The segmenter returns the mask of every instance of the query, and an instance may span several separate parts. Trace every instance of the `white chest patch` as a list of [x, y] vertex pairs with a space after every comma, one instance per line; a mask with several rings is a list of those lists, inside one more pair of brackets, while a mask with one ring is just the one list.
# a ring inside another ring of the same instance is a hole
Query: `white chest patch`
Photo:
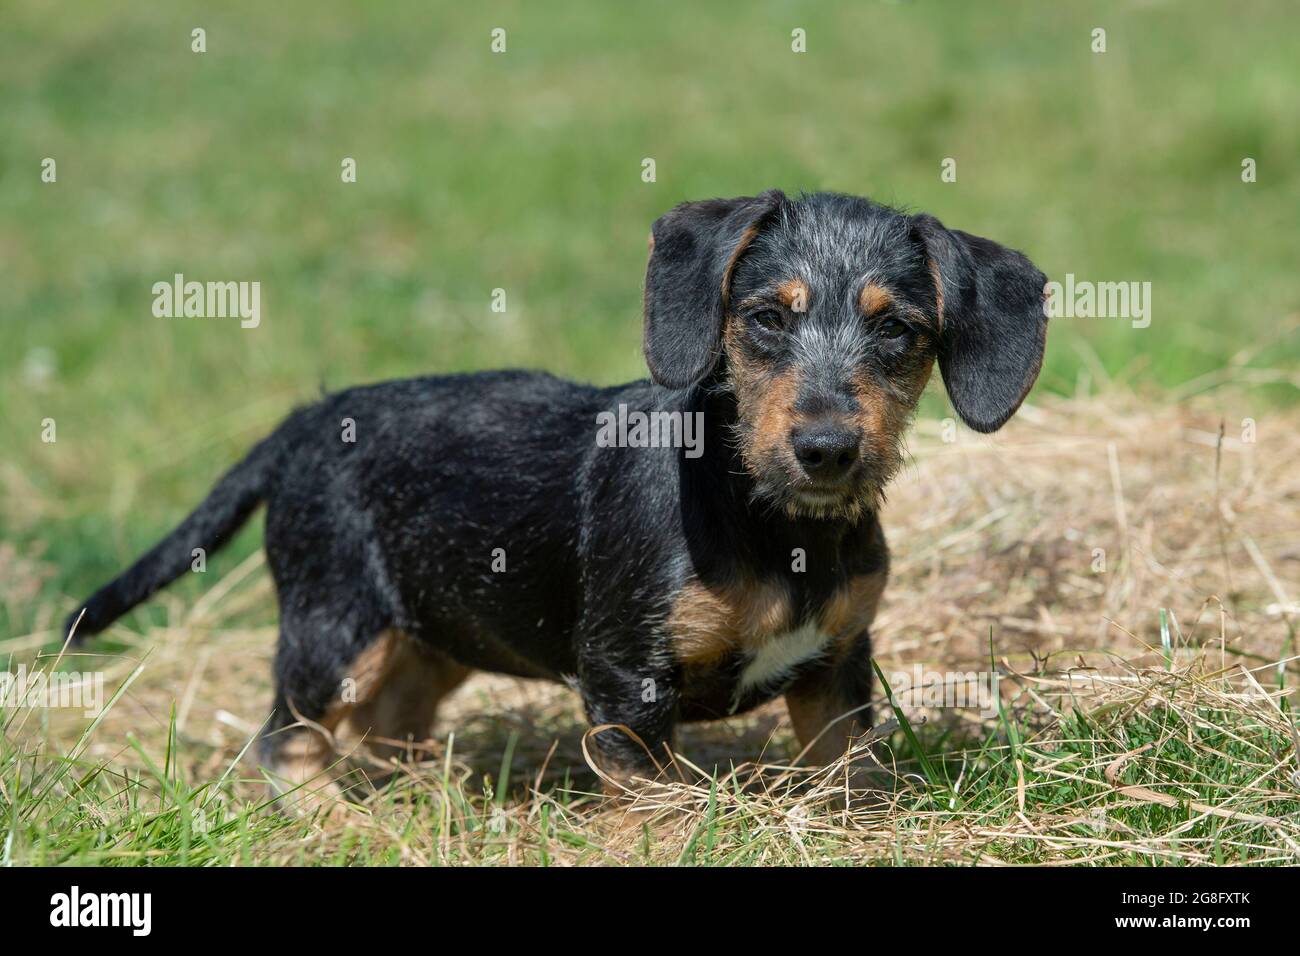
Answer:
[[831, 639], [830, 635], [819, 629], [815, 623], [809, 623], [796, 630], [777, 635], [764, 642], [751, 656], [742, 673], [733, 698], [733, 710], [744, 695], [751, 690], [779, 683], [797, 667], [824, 654]]

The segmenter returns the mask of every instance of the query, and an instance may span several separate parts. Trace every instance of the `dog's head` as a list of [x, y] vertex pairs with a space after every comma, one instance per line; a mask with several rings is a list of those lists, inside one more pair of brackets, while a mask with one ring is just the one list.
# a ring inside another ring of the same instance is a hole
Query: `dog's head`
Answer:
[[1037, 377], [1045, 345], [1046, 319], [1042, 304], [1045, 278], [1026, 257], [989, 240], [946, 228], [932, 216], [903, 214], [864, 199], [824, 192], [791, 200], [775, 189], [756, 197], [684, 203], [658, 219], [653, 227], [645, 294], [645, 353], [651, 373], [658, 383], [676, 390], [700, 385], [732, 391], [738, 407], [737, 445], [758, 499], [796, 515], [852, 519], [874, 506], [901, 462], [902, 435], [937, 358], [953, 407], [975, 431], [994, 432], [1015, 412]]

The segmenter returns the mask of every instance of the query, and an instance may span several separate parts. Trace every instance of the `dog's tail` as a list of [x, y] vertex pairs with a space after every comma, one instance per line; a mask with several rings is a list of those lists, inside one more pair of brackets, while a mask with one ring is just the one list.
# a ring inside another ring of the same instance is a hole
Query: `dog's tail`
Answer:
[[63, 635], [65, 640], [75, 625], [75, 642], [100, 632], [122, 615], [179, 577], [192, 566], [195, 548], [202, 548], [206, 556], [219, 550], [265, 498], [268, 483], [283, 443], [283, 427], [253, 448], [245, 458], [224, 475], [202, 503], [172, 531], [123, 573], [97, 591], [65, 620]]

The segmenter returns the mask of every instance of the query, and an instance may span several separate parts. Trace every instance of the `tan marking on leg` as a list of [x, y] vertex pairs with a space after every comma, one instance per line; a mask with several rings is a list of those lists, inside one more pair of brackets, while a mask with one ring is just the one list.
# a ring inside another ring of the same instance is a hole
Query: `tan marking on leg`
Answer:
[[352, 693], [345, 697], [341, 686], [338, 697], [317, 720], [313, 721], [294, 711], [298, 723], [282, 730], [273, 737], [273, 752], [271, 772], [289, 785], [328, 786], [337, 794], [339, 789], [325, 778], [326, 771], [339, 760], [335, 736], [358, 702], [367, 700], [384, 681], [397, 632], [383, 632], [358, 655], [344, 672], [343, 678], [353, 680]]
[[863, 315], [869, 317], [874, 315], [891, 305], [893, 301], [893, 295], [886, 289], [878, 284], [869, 282], [862, 288], [859, 298], [859, 305]]
[[332, 741], [332, 736], [342, 716], [342, 709], [335, 709], [325, 715], [320, 722], [310, 725], [303, 723], [286, 727], [271, 738], [271, 755], [265, 761], [265, 769], [270, 777], [272, 793], [285, 795], [278, 805], [286, 809], [305, 814], [323, 810], [333, 817], [346, 810], [342, 791], [329, 772], [338, 759]]
[[[381, 633], [345, 670], [344, 679], [354, 680], [354, 692], [352, 703], [359, 703], [369, 700], [385, 680], [390, 668], [392, 656], [397, 644], [403, 637], [399, 631], [389, 630]], [[339, 706], [347, 706], [341, 701]]]
[[429, 740], [439, 703], [469, 676], [471, 669], [459, 664], [439, 651], [396, 631], [388, 633], [389, 651], [381, 678], [348, 714], [340, 733], [341, 737], [363, 739], [371, 755], [385, 762], [391, 757], [416, 759], [425, 752], [420, 746]]
[[669, 620], [669, 628], [679, 660], [685, 665], [704, 666], [715, 664], [735, 650], [755, 647], [767, 639], [790, 628], [791, 608], [789, 596], [784, 585], [774, 582], [754, 582], [718, 588], [708, 588], [696, 580], [685, 586], [675, 602]]
[[652, 766], [623, 764], [595, 746], [585, 752], [596, 761], [601, 772], [602, 790], [607, 797], [622, 799], [633, 799], [655, 791], [655, 783], [671, 778], [671, 767], [672, 759], [669, 753], [662, 749], [652, 755], [659, 769]]
[[[277, 734], [272, 765], [269, 769], [274, 775], [292, 787], [316, 781], [323, 786], [331, 782], [323, 774], [334, 761], [334, 752], [328, 738], [321, 732], [313, 728], [303, 726], [286, 729]], [[332, 726], [325, 729], [332, 731]]]
[[844, 756], [854, 740], [868, 730], [855, 716], [840, 717], [858, 704], [843, 701], [832, 690], [826, 680], [816, 682], [801, 681], [785, 693], [787, 708], [800, 748], [805, 750], [802, 760], [806, 765], [820, 766], [830, 764]]
[[340, 687], [340, 697], [317, 722], [307, 721], [298, 715], [300, 723], [277, 733], [272, 739], [272, 754], [267, 768], [281, 791], [302, 787], [287, 803], [303, 809], [341, 798], [342, 791], [328, 773], [350, 755], [368, 757], [386, 766], [390, 757], [413, 756], [429, 736], [438, 703], [471, 672], [436, 650], [423, 648], [399, 630], [383, 631], [344, 671], [342, 677], [354, 681], [346, 700]]

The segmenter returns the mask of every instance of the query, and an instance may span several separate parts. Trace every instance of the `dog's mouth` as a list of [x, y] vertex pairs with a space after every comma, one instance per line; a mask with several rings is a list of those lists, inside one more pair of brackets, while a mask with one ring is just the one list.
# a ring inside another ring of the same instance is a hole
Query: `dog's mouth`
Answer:
[[828, 488], [812, 485], [792, 488], [786, 497], [784, 510], [793, 517], [803, 517], [827, 520], [842, 520], [855, 521], [867, 511], [877, 507], [881, 497], [879, 489], [874, 483], [863, 480]]
[[883, 482], [877, 481], [870, 472], [864, 470], [848, 480], [834, 483], [819, 483], [811, 481], [791, 469], [776, 468], [772, 473], [758, 476], [753, 495], [757, 503], [781, 510], [794, 519], [806, 518], [855, 522], [868, 512], [878, 509], [883, 502]]
[[853, 496], [843, 489], [827, 490], [820, 490], [813, 488], [794, 491], [793, 498], [798, 504], [812, 508], [824, 508], [837, 506]]

